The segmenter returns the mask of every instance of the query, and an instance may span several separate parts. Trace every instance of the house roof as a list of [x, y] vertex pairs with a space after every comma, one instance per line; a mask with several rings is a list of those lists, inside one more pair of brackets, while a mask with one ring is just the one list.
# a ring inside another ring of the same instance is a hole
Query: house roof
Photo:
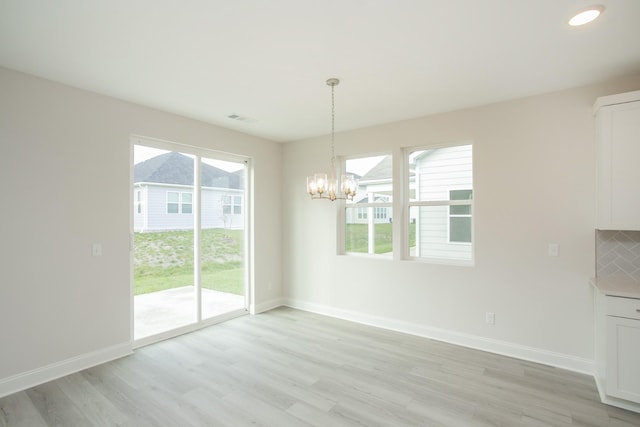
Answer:
[[[170, 152], [149, 159], [139, 163], [134, 166], [134, 183], [143, 182], [147, 182], [182, 185], [193, 185], [194, 169], [194, 162], [192, 158], [177, 152]], [[243, 188], [243, 175], [242, 171], [234, 172], [228, 172], [210, 165], [202, 163], [202, 186], [239, 189]]]
[[[392, 180], [392, 156], [386, 156], [380, 160], [380, 162], [371, 169], [364, 175], [358, 181], [362, 182], [388, 180]], [[414, 174], [414, 171], [410, 169], [409, 176], [412, 178]]]
[[360, 179], [361, 182], [365, 181], [382, 180], [387, 179], [391, 179], [392, 175], [392, 156], [384, 156], [380, 161], [380, 162], [371, 169], [364, 175]]

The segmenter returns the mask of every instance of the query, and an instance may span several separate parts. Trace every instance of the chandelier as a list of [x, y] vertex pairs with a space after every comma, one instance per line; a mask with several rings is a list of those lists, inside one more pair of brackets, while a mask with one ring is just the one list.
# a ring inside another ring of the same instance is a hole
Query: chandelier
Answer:
[[317, 173], [307, 177], [307, 191], [311, 196], [312, 199], [326, 199], [332, 201], [339, 199], [348, 200], [353, 200], [358, 186], [358, 182], [352, 174], [342, 174], [340, 182], [336, 179], [335, 164], [335, 103], [334, 90], [335, 86], [339, 84], [338, 78], [331, 78], [326, 81], [327, 85], [331, 87], [331, 162], [330, 173]]

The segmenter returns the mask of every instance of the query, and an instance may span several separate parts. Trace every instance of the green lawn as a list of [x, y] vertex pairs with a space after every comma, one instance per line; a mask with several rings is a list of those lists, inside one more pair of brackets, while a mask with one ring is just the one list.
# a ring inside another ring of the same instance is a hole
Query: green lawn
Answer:
[[[138, 295], [177, 287], [193, 285], [193, 231], [168, 231], [166, 232], [134, 233], [134, 294]], [[202, 233], [202, 287], [243, 296], [243, 230], [205, 229]], [[368, 233], [366, 224], [346, 224], [346, 252], [368, 253]], [[392, 223], [375, 224], [375, 254], [391, 253], [392, 249]], [[415, 224], [410, 224], [410, 245], [415, 246]]]
[[[364, 253], [368, 252], [368, 224], [346, 224], [346, 235], [345, 246], [346, 252]], [[381, 223], [379, 224], [374, 224], [374, 237], [375, 253], [378, 254], [390, 253], [392, 250], [392, 223]], [[410, 224], [410, 247], [415, 246], [415, 224]]]
[[[182, 286], [193, 285], [193, 231], [169, 231], [159, 232], [134, 233], [134, 294], [138, 295]], [[202, 287], [210, 289], [243, 295], [243, 230], [205, 229], [202, 233]]]

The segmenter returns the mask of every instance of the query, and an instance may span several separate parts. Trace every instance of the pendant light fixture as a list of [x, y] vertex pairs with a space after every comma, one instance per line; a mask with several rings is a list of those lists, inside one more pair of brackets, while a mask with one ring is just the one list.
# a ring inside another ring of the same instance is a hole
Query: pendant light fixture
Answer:
[[340, 182], [336, 179], [335, 164], [335, 100], [334, 89], [339, 83], [339, 79], [335, 78], [331, 78], [326, 81], [327, 85], [331, 87], [331, 152], [330, 173], [317, 173], [307, 177], [307, 191], [311, 196], [312, 199], [326, 199], [332, 201], [339, 199], [352, 200], [356, 193], [358, 182], [352, 174], [342, 174]]

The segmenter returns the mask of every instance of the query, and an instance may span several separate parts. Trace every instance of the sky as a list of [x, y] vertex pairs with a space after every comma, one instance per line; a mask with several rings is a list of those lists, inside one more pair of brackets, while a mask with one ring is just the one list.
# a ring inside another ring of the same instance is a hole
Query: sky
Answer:
[[[360, 176], [363, 176], [381, 161], [386, 156], [374, 156], [347, 160], [349, 172], [354, 173]], [[170, 151], [141, 145], [134, 145], [134, 164], [137, 164], [149, 159], [168, 152]], [[238, 163], [219, 160], [209, 159], [203, 157], [203, 162], [211, 165], [228, 172], [234, 172], [241, 169], [245, 165], [242, 163]]]

